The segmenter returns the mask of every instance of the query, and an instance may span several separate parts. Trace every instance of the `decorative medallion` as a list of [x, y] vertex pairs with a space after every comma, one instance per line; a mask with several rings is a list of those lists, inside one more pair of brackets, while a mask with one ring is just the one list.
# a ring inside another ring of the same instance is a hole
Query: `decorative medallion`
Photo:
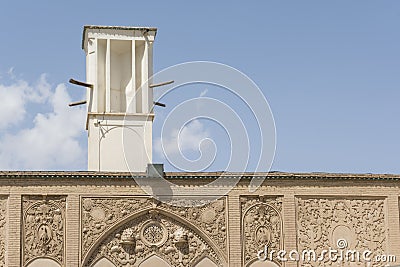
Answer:
[[144, 225], [141, 232], [141, 238], [144, 243], [150, 246], [161, 246], [166, 240], [168, 236], [168, 233], [164, 226], [157, 222], [153, 221], [150, 221]]
[[255, 232], [255, 239], [258, 245], [262, 246], [269, 245], [271, 241], [271, 231], [270, 227], [269, 227], [262, 225], [258, 227]]

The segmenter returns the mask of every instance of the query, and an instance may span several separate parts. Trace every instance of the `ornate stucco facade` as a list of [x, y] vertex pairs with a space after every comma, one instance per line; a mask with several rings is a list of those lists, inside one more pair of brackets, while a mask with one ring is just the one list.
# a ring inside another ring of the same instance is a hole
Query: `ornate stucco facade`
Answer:
[[[167, 204], [146, 195], [137, 185], [130, 174], [123, 173], [67, 172], [1, 172], [0, 177], [1, 210], [0, 217], [0, 266], [163, 266], [380, 266], [399, 264], [400, 255], [400, 228], [399, 224], [400, 176], [392, 175], [314, 174], [269, 173], [262, 186], [254, 192], [249, 192], [249, 181], [254, 175], [245, 175], [233, 190], [216, 201], [195, 207], [184, 207]], [[301, 251], [312, 248], [317, 254], [330, 247], [336, 248], [339, 238], [347, 241], [347, 248], [359, 251], [370, 250], [375, 255], [397, 256], [397, 262], [384, 263], [378, 262], [353, 264], [326, 259], [322, 262], [312, 261], [281, 261], [276, 258], [272, 262], [258, 260], [257, 253], [268, 245], [270, 250]], [[165, 173], [165, 178], [177, 184], [189, 187], [208, 183], [220, 175], [215, 173]], [[138, 174], [145, 179], [147, 174]]]

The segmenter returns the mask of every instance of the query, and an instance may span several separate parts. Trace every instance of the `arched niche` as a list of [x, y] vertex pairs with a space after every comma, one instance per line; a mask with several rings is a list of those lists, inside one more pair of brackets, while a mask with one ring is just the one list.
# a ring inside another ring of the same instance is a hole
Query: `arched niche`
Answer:
[[110, 261], [106, 258], [102, 257], [104, 258], [102, 258], [93, 265], [91, 266], [94, 267], [115, 267], [115, 265]]
[[211, 260], [207, 257], [204, 258], [195, 265], [194, 267], [218, 267], [218, 265], [217, 265]]
[[250, 267], [281, 267], [275, 263], [271, 261], [256, 261], [254, 262], [253, 263], [248, 266]]
[[144, 261], [138, 266], [141, 267], [171, 267], [168, 263], [159, 257], [155, 255], [153, 255]]
[[27, 267], [61, 267], [57, 262], [49, 258], [39, 258], [32, 261], [32, 262], [27, 265]]

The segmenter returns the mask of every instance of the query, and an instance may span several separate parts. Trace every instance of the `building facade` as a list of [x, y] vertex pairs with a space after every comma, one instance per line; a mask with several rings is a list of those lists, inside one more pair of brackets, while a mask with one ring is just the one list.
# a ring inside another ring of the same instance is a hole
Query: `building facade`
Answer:
[[[149, 267], [188, 266], [192, 267], [235, 266], [257, 267], [262, 266], [394, 266], [400, 263], [400, 176], [371, 174], [285, 173], [276, 172], [250, 174], [195, 172], [165, 173], [152, 164], [153, 87], [164, 85], [152, 83], [152, 52], [156, 28], [134, 27], [84, 26], [82, 47], [86, 53], [87, 69], [87, 82], [71, 81], [87, 88], [87, 113], [86, 128], [88, 132], [88, 171], [76, 172], [0, 172], [0, 266], [21, 267]], [[179, 187], [172, 199], [168, 194], [168, 187], [153, 186], [153, 192], [158, 190], [157, 197], [151, 196], [139, 181], [153, 181], [161, 178]], [[224, 185], [211, 182], [221, 178], [239, 182], [224, 194], [217, 194]], [[250, 188], [252, 178], [264, 181], [255, 191]]]
[[[248, 189], [249, 181], [254, 175], [246, 175], [229, 194], [203, 206], [184, 207], [178, 202], [168, 204], [148, 196], [136, 183], [130, 173], [82, 172], [1, 172], [0, 177], [1, 210], [0, 227], [1, 239], [0, 266], [89, 266], [93, 267], [130, 266], [355, 266], [391, 266], [399, 263], [400, 248], [399, 203], [400, 196], [399, 175], [314, 174], [269, 173], [262, 186], [250, 194]], [[363, 261], [329, 260], [328, 256], [321, 261], [306, 258], [299, 261], [279, 259], [276, 253], [265, 261], [260, 261], [258, 253], [267, 245], [269, 254], [272, 250], [297, 251], [301, 254], [305, 250], [315, 250], [318, 257], [324, 249], [338, 249], [339, 241], [348, 242], [343, 249], [363, 252], [370, 249], [374, 256], [387, 256], [389, 262]], [[189, 187], [207, 184], [221, 175], [214, 173], [165, 173], [165, 178], [177, 184]], [[136, 175], [144, 179], [148, 178], [144, 172]], [[204, 191], [205, 197], [213, 188]]]

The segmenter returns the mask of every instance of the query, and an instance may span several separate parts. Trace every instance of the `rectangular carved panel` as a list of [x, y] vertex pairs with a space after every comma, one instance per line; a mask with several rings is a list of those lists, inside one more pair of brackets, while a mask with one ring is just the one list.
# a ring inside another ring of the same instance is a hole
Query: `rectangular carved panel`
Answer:
[[[304, 261], [300, 257], [300, 266], [332, 266], [341, 260], [346, 264], [365, 264], [361, 255], [359, 260], [356, 256], [353, 260], [350, 253], [348, 259], [345, 254], [350, 251], [354, 251], [361, 254], [367, 250], [373, 253], [369, 258], [373, 259], [374, 255], [382, 255], [386, 252], [387, 232], [385, 219], [386, 203], [384, 198], [365, 198], [357, 197], [353, 198], [345, 197], [296, 197], [297, 229], [297, 237], [298, 251], [301, 255], [303, 251], [315, 251], [317, 260], [307, 256]], [[335, 253], [330, 258], [327, 253], [322, 257], [322, 251], [331, 249], [344, 252], [344, 257], [341, 259], [339, 254], [336, 260]], [[372, 266], [381, 266], [382, 263], [372, 262]]]
[[271, 250], [278, 250], [283, 249], [283, 240], [282, 201], [282, 197], [272, 196], [240, 196], [241, 208], [241, 230], [243, 253], [243, 266], [247, 266], [252, 262], [258, 260], [257, 253], [261, 250], [264, 250], [266, 245]]
[[36, 258], [44, 257], [51, 258], [63, 266], [64, 260], [65, 216], [66, 200], [66, 196], [46, 196], [37, 195], [33, 196], [22, 196], [22, 217], [23, 225], [22, 232], [23, 232], [22, 237], [23, 266], [27, 265]]

